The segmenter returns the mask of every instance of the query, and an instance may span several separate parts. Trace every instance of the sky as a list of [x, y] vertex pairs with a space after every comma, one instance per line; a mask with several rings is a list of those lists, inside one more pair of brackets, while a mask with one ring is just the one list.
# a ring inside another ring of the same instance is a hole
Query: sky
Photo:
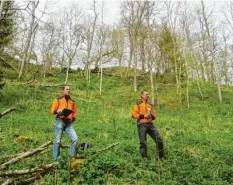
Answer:
[[[115, 22], [117, 22], [120, 16], [119, 9], [120, 11], [120, 2], [123, 0], [104, 0], [105, 3], [104, 22], [112, 24]], [[72, 2], [72, 0], [43, 0], [39, 0], [39, 6], [41, 11], [43, 11], [46, 1], [50, 2], [49, 3], [49, 12], [53, 11], [54, 10], [58, 10], [69, 5]], [[73, 0], [74, 1], [74, 2], [78, 2], [79, 6], [83, 8], [81, 9], [85, 12], [88, 12], [88, 9], [90, 9], [90, 6], [93, 2], [93, 0]], [[19, 7], [24, 8], [25, 8], [28, 3], [29, 0], [15, 0], [15, 1]], [[100, 0], [96, 0], [99, 4], [103, 1]]]
[[[120, 3], [124, 0], [103, 0], [105, 3], [104, 22], [109, 24], [113, 24], [119, 20], [120, 16]], [[90, 12], [90, 6], [93, 2], [93, 0], [72, 0], [81, 4], [80, 5], [82, 8], [83, 6], [84, 12], [88, 12], [88, 9]], [[212, 5], [216, 2], [215, 8], [221, 6], [229, 0], [204, 0], [204, 2], [207, 6], [208, 7], [212, 7]], [[67, 5], [73, 1], [71, 0], [56, 0], [58, 3], [60, 7]], [[200, 2], [200, 0], [179, 0], [181, 1], [185, 1], [189, 2], [193, 1], [196, 2]], [[103, 1], [101, 0], [97, 0], [98, 3], [100, 3]], [[39, 0], [42, 1], [47, 1], [45, 0]], [[176, 0], [171, 0], [172, 1], [178, 1]], [[169, 1], [169, 0], [165, 0], [165, 1]], [[140, 0], [142, 1], [144, 0]], [[153, 0], [155, 1], [157, 0]]]
[[[104, 14], [105, 14], [104, 18], [104, 22], [112, 24], [111, 23], [117, 22], [120, 16], [119, 17], [120, 13], [119, 11], [120, 9], [120, 1], [118, 0], [109, 0], [105, 1], [105, 10]], [[88, 9], [88, 5], [89, 5], [94, 1], [92, 0], [84, 0], [86, 1], [79, 0], [82, 4], [83, 7], [87, 9]], [[101, 3], [101, 1], [98, 2]]]
[[[123, 0], [104, 0], [105, 4], [104, 17], [104, 22], [108, 23], [113, 24], [113, 23], [118, 21], [120, 16], [119, 17], [120, 13], [119, 11], [120, 9], [120, 2]], [[93, 0], [73, 0], [74, 2], [78, 2], [79, 6], [82, 7], [83, 12], [88, 12], [88, 9], [90, 12], [90, 7], [92, 3], [93, 5]], [[56, 8], [58, 9], [64, 7], [68, 5], [73, 1], [71, 0], [52, 0], [57, 2], [56, 4]], [[103, 1], [99, 0], [97, 0], [97, 4], [98, 2], [99, 4]], [[47, 0], [40, 0], [41, 3], [45, 2]]]
[[[104, 21], [105, 23], [110, 24], [114, 24], [114, 23], [119, 21], [120, 15], [120, 3], [124, 0], [103, 0], [105, 2]], [[43, 9], [45, 2], [48, 1], [50, 5], [49, 8], [49, 12], [52, 10], [58, 10], [68, 5], [73, 1], [71, 0], [39, 0], [41, 9]], [[72, 0], [77, 3], [78, 3], [83, 10], [83, 12], [87, 12], [88, 14], [88, 9], [90, 12], [90, 6], [93, 2], [93, 0]], [[219, 6], [225, 3], [228, 0], [204, 0], [204, 1], [207, 6], [210, 5], [210, 6], [215, 2], [219, 2], [217, 3], [218, 5], [216, 6]], [[17, 3], [25, 6], [29, 0], [15, 0]], [[189, 1], [189, 2], [193, 1], [200, 2], [200, 0], [180, 0], [183, 1]], [[101, 0], [97, 0], [97, 4], [98, 2], [99, 4], [103, 1]], [[171, 1], [175, 1], [177, 0], [173, 0]]]

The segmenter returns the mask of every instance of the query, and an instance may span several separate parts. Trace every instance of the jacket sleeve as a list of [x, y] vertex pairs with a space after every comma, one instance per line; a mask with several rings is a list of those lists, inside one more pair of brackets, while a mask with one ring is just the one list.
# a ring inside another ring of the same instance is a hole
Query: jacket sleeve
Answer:
[[54, 99], [50, 109], [50, 114], [58, 114], [56, 112], [58, 108], [58, 100], [56, 99]]
[[155, 120], [156, 119], [156, 115], [154, 107], [152, 107], [152, 120]]
[[72, 109], [73, 112], [72, 115], [73, 118], [76, 118], [78, 113], [78, 108], [77, 110], [76, 106], [74, 102]]
[[133, 118], [139, 120], [139, 110], [138, 105], [134, 105], [133, 107], [132, 116]]

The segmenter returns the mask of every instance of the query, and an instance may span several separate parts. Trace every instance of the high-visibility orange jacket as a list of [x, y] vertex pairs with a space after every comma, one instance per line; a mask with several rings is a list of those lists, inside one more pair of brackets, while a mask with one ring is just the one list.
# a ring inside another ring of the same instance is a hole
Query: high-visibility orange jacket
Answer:
[[[154, 107], [152, 104], [150, 104], [143, 99], [142, 100], [136, 103], [133, 107], [132, 117], [135, 119], [136, 119], [141, 123], [147, 124], [151, 124], [154, 122], [152, 121], [156, 119], [156, 117]], [[150, 117], [147, 116], [150, 115]]]
[[74, 102], [71, 98], [66, 99], [63, 95], [62, 97], [61, 97], [54, 99], [50, 109], [50, 113], [53, 114], [57, 114], [57, 110], [61, 110], [62, 111], [64, 109], [69, 109], [73, 111], [70, 115], [66, 117], [62, 115], [56, 117], [63, 119], [64, 118], [72, 120], [76, 118], [77, 114], [78, 110], [77, 112], [76, 106]]

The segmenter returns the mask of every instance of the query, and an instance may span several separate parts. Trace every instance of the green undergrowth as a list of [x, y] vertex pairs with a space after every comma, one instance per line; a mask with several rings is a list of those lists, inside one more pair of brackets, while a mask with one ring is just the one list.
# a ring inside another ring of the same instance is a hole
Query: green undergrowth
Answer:
[[[150, 89], [149, 78], [145, 77], [138, 81], [138, 92], [133, 92], [133, 79], [125, 79], [117, 75], [107, 75], [103, 77], [102, 96], [99, 95], [99, 81], [98, 74], [92, 74], [90, 83], [86, 82], [85, 78], [82, 73], [73, 71], [69, 76], [69, 83], [71, 87], [71, 94], [77, 105], [79, 112], [74, 126], [78, 134], [79, 143], [87, 142], [91, 145], [85, 156], [85, 163], [71, 175], [68, 169], [69, 153], [68, 149], [62, 149], [61, 158], [56, 177], [56, 183], [61, 184], [131, 184], [144, 185], [148, 184], [181, 185], [211, 184], [222, 185], [233, 184], [233, 167], [232, 104], [232, 87], [222, 86], [223, 101], [221, 105], [218, 101], [217, 89], [215, 85], [201, 84], [202, 98], [195, 82], [190, 84], [190, 108], [187, 108], [184, 97], [181, 106], [178, 102], [175, 85], [158, 84], [159, 89], [158, 98], [160, 106], [156, 107], [157, 119], [155, 123], [163, 138], [165, 147], [166, 160], [158, 161], [153, 141], [148, 136], [148, 149], [149, 159], [142, 159], [139, 154], [139, 144], [136, 123], [131, 116], [132, 106], [140, 96], [140, 90]], [[24, 85], [17, 79], [7, 78], [5, 87], [1, 93], [0, 106], [0, 112], [13, 106], [18, 109], [0, 119], [0, 163], [5, 162], [9, 156], [35, 148], [53, 139], [54, 116], [49, 114], [49, 109], [53, 99], [61, 95], [61, 87], [42, 86], [43, 84], [60, 85], [64, 83], [65, 74], [57, 71], [44, 79], [38, 75], [39, 83]], [[51, 145], [48, 150], [40, 154], [29, 157], [9, 167], [9, 169], [23, 169], [53, 162]], [[42, 177], [38, 184], [55, 184], [55, 175], [52, 171]], [[29, 140], [19, 144], [14, 141], [19, 136], [28, 136]], [[62, 141], [64, 145], [69, 145], [69, 141], [65, 133]], [[117, 146], [95, 153], [97, 151], [114, 144]], [[23, 182], [24, 176], [19, 181]]]

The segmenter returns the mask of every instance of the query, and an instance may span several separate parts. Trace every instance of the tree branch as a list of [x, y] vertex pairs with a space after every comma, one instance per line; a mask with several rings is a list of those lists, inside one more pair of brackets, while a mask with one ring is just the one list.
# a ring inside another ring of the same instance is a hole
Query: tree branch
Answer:
[[48, 169], [55, 167], [60, 163], [57, 162], [53, 162], [55, 163], [52, 163], [45, 165], [37, 167], [31, 169], [17, 170], [1, 171], [0, 172], [0, 176], [8, 176], [23, 175], [29, 174], [37, 172], [42, 172]]
[[119, 142], [114, 144], [113, 144], [107, 147], [100, 149], [96, 151], [90, 152], [93, 154], [107, 150], [116, 146], [120, 143]]
[[16, 110], [16, 107], [12, 107], [12, 108], [6, 110], [1, 113], [0, 114], [0, 118], [5, 115], [12, 111]]
[[52, 141], [50, 141], [46, 143], [37, 148], [30, 151], [28, 151], [19, 156], [16, 157], [8, 161], [0, 166], [0, 170], [2, 170], [8, 167], [8, 166], [13, 164], [24, 158], [28, 157], [34, 154], [42, 151], [46, 149], [48, 145], [49, 146], [51, 143], [52, 145]]

